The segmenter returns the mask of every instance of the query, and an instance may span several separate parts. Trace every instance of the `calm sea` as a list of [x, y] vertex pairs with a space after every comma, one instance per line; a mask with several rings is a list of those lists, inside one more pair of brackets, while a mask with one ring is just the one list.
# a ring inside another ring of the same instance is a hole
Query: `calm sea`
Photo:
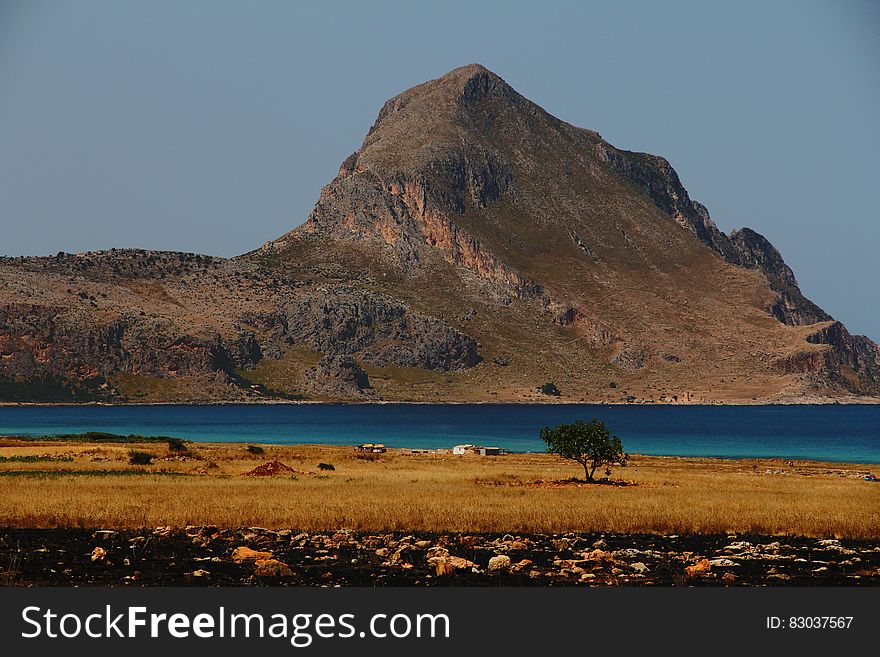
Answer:
[[186, 405], [136, 406], [0, 407], [0, 435], [39, 435], [101, 431], [124, 434], [164, 435], [193, 440], [292, 444], [299, 443], [348, 444], [376, 441], [403, 448], [447, 448], [461, 442], [505, 447], [513, 451], [542, 451], [539, 428], [580, 419], [600, 418], [622, 439], [626, 452], [657, 455], [732, 457], [772, 457], [870, 463], [880, 463], [880, 406], [618, 406], [584, 405], [423, 405], [408, 404], [342, 405], [265, 405], [196, 406]]

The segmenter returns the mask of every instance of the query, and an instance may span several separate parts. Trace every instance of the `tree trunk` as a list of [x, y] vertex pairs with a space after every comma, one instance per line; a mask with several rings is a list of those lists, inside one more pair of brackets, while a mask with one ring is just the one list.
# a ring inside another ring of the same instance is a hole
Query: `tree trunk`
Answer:
[[581, 465], [583, 465], [585, 473], [585, 477], [586, 481], [590, 482], [594, 481], [593, 480], [592, 472], [589, 470], [589, 466], [585, 463]]

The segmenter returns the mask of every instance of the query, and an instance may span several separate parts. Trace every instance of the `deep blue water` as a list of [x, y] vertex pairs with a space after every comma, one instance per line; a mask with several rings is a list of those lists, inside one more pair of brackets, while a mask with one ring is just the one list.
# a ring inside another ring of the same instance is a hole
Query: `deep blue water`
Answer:
[[0, 435], [39, 435], [93, 431], [173, 436], [198, 441], [349, 444], [380, 441], [397, 448], [441, 448], [464, 442], [505, 447], [513, 451], [541, 451], [544, 447], [537, 435], [541, 427], [581, 419], [599, 418], [622, 439], [626, 452], [641, 454], [728, 457], [773, 457], [871, 463], [880, 463], [880, 406], [637, 406], [565, 405], [416, 405], [410, 404], [346, 405], [269, 405], [191, 406], [187, 405], [123, 406], [0, 407]]

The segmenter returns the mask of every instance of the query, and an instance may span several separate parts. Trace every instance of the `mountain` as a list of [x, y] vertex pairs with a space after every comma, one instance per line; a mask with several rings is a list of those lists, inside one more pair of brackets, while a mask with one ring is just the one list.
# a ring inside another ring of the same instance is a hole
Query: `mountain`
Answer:
[[126, 250], [0, 260], [0, 398], [8, 400], [237, 400], [287, 398], [370, 400], [552, 401], [537, 388], [552, 381], [565, 401], [727, 402], [856, 400], [880, 397], [880, 348], [864, 336], [855, 336], [802, 294], [792, 271], [767, 239], [747, 227], [727, 235], [714, 225], [706, 208], [691, 199], [670, 164], [661, 157], [617, 149], [592, 131], [574, 127], [550, 115], [483, 67], [471, 64], [387, 100], [360, 148], [344, 161], [303, 225], [251, 253], [229, 260], [191, 254]]

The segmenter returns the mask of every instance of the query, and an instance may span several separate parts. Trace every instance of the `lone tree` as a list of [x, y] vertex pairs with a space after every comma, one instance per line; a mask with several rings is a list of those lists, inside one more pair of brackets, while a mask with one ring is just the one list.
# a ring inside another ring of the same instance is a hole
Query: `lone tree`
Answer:
[[603, 465], [608, 466], [607, 473], [610, 474], [610, 466], [617, 463], [625, 465], [628, 458], [624, 452], [619, 438], [611, 434], [601, 421], [595, 418], [588, 422], [578, 421], [571, 424], [562, 424], [553, 429], [546, 427], [540, 431], [540, 438], [548, 445], [547, 452], [580, 463], [584, 469], [586, 480], [593, 483], [595, 470]]

